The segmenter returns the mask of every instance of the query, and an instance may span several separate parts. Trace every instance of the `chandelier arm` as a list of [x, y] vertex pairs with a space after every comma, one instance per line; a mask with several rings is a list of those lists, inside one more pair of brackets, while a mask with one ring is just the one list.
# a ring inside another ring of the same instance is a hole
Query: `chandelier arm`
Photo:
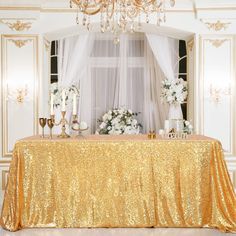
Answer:
[[113, 0], [112, 3], [112, 7], [111, 14], [109, 14], [109, 11], [107, 14], [109, 18], [113, 18], [112, 17], [114, 14], [115, 4], [115, 0]]
[[[95, 4], [87, 5], [85, 9], [81, 12], [87, 15], [94, 15], [100, 12], [102, 7], [100, 6], [102, 2], [102, 0], [100, 0], [96, 3], [98, 4]], [[80, 7], [82, 5], [82, 1], [80, 0], [72, 0], [72, 2], [73, 2], [78, 6], [76, 7]]]

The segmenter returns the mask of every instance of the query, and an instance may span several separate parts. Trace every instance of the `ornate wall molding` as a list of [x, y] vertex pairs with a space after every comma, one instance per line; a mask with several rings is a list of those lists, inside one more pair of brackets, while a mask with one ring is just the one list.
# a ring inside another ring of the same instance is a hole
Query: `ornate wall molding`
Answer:
[[8, 26], [11, 30], [21, 32], [21, 31], [25, 31], [29, 30], [32, 26], [32, 20], [35, 20], [33, 19], [13, 19], [10, 18], [6, 19], [1, 19], [0, 22]]
[[229, 22], [222, 22], [219, 20], [218, 20], [215, 22], [207, 22], [203, 20], [201, 20], [206, 26], [209, 30], [220, 31], [222, 30], [226, 30], [231, 23]]
[[26, 40], [18, 39], [7, 39], [10, 41], [15, 44], [16, 47], [21, 48], [24, 46], [29, 42], [34, 41], [31, 39], [24, 39]]
[[194, 43], [194, 38], [190, 40], [187, 42], [187, 47], [189, 50], [190, 51], [194, 50], [193, 49]]
[[45, 38], [43, 38], [44, 44], [46, 51], [49, 51], [50, 47], [50, 41]]
[[218, 48], [222, 46], [224, 42], [225, 43], [227, 41], [229, 41], [229, 39], [207, 39], [206, 41], [210, 42], [214, 47]]

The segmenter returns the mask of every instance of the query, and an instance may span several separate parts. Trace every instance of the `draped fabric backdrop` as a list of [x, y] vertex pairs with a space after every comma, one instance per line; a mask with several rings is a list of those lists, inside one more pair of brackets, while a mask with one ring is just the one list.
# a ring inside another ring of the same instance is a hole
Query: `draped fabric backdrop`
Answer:
[[[143, 132], [147, 132], [150, 130], [157, 130], [163, 127], [164, 121], [168, 115], [168, 106], [161, 103], [160, 95], [161, 93], [161, 81], [166, 78], [172, 80], [178, 76], [178, 40], [172, 39], [162, 36], [138, 33], [134, 34], [122, 34], [120, 37], [120, 43], [115, 45], [113, 41], [114, 37], [112, 34], [89, 33], [59, 40], [59, 48], [58, 53], [59, 61], [58, 65], [59, 79], [59, 86], [65, 87], [74, 84], [80, 86], [80, 95], [78, 115], [80, 120], [88, 123], [90, 133], [95, 133], [98, 125], [97, 121], [104, 113], [113, 108], [124, 107], [139, 113], [137, 119], [143, 126]], [[70, 106], [67, 113], [68, 117], [72, 115]]]

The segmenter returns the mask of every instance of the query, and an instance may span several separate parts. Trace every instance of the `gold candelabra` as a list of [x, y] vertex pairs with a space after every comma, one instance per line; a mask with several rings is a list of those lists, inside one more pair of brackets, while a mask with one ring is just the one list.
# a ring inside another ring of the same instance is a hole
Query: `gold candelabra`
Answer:
[[51, 115], [51, 119], [52, 119], [54, 125], [57, 126], [61, 125], [61, 134], [57, 136], [60, 138], [68, 138], [71, 136], [67, 134], [66, 131], [66, 125], [69, 125], [69, 123], [65, 117], [66, 113], [66, 111], [61, 111], [62, 116], [61, 120], [57, 123], [55, 120], [55, 115]]

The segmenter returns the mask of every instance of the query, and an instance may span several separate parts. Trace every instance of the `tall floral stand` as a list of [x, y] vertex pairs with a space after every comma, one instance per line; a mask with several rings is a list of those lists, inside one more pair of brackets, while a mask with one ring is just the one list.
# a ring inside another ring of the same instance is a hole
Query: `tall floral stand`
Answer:
[[169, 120], [183, 119], [183, 115], [182, 111], [181, 106], [180, 104], [170, 104], [169, 111]]
[[169, 115], [170, 129], [174, 128], [175, 130], [177, 127], [177, 122], [179, 123], [179, 127], [183, 128], [183, 115], [181, 107], [181, 104], [170, 104], [169, 111]]

